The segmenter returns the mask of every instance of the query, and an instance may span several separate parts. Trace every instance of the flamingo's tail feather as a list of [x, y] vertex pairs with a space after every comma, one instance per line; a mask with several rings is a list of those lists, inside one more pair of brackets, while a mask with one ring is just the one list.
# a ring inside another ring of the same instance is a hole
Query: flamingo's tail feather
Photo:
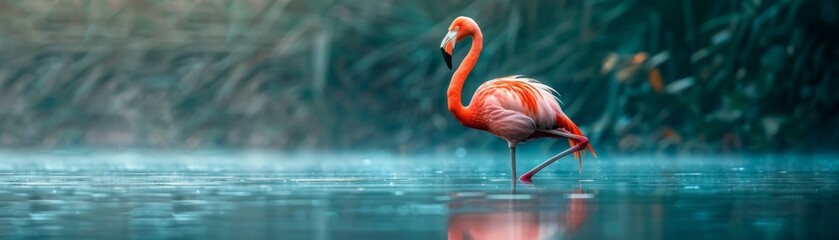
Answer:
[[[571, 119], [566, 116], [562, 114], [557, 114], [557, 122], [559, 127], [563, 128], [569, 132], [576, 135], [584, 136], [579, 128]], [[574, 152], [574, 156], [578, 161], [581, 167], [581, 152], [584, 153], [584, 151], [578, 151]], [[596, 158], [597, 156], [590, 144], [588, 144], [584, 147]], [[579, 143], [574, 140], [569, 138], [569, 145], [572, 147]]]

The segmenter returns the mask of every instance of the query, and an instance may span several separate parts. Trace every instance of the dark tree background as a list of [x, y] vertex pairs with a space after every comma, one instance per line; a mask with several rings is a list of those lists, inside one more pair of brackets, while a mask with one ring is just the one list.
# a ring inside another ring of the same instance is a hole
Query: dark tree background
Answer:
[[[501, 143], [491, 135], [461, 127], [445, 109], [445, 92], [451, 72], [445, 67], [437, 48], [450, 22], [458, 15], [472, 16], [482, 26], [486, 42], [482, 57], [466, 85], [466, 97], [486, 79], [520, 73], [540, 80], [560, 91], [566, 113], [579, 123], [600, 151], [738, 152], [835, 150], [839, 140], [839, 80], [839, 2], [828, 0], [743, 0], [435, 1], [413, 0], [404, 1], [134, 0], [76, 0], [54, 1], [5, 0], [0, 1], [0, 145], [7, 148], [38, 147], [259, 147], [279, 149], [383, 149], [401, 152], [449, 151], [456, 147], [497, 148]], [[455, 62], [463, 58], [469, 43], [457, 44]]]

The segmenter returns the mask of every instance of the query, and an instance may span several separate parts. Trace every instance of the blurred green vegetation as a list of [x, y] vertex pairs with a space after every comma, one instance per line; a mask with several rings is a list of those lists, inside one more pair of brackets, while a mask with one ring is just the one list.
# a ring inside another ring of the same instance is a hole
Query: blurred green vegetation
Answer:
[[[445, 67], [437, 48], [450, 22], [459, 15], [471, 16], [481, 25], [486, 41], [483, 55], [468, 81], [464, 95], [469, 96], [483, 80], [520, 73], [540, 80], [560, 91], [566, 113], [581, 125], [598, 150], [621, 152], [654, 151], [684, 152], [818, 150], [834, 150], [839, 142], [839, 84], [836, 79], [839, 74], [839, 3], [832, 0], [738, 0], [440, 1], [407, 0], [403, 1], [136, 0], [78, 1], [4, 0], [0, 2], [0, 147], [262, 147], [282, 149], [387, 149], [400, 152], [451, 151], [458, 147], [499, 149], [505, 145], [489, 134], [461, 127], [445, 109], [445, 93], [451, 72]], [[459, 43], [454, 61], [459, 63], [470, 44]], [[546, 149], [562, 148], [562, 141], [535, 142]]]

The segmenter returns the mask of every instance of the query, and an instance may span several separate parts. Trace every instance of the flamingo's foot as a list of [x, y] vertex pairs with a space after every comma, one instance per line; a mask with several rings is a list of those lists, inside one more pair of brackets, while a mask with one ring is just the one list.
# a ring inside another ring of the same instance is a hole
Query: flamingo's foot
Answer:
[[527, 173], [525, 174], [524, 174], [518, 179], [523, 183], [529, 184], [532, 183], [531, 178], [532, 178], [532, 174]]

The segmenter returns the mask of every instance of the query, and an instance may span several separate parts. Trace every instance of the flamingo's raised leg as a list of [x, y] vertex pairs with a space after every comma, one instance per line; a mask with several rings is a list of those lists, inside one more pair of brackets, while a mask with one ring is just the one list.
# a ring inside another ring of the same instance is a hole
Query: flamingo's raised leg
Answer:
[[588, 139], [584, 136], [573, 134], [563, 129], [558, 130], [538, 130], [543, 132], [557, 136], [574, 140], [579, 143], [550, 158], [536, 167], [521, 176], [520, 180], [527, 183], [531, 182], [532, 176], [542, 169], [559, 159], [567, 155], [584, 149], [588, 144]]

